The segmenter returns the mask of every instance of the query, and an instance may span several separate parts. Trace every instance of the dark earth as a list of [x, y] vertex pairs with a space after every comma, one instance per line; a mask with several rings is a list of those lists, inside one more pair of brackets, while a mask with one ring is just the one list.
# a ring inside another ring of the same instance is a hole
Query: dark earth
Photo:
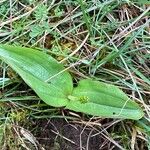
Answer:
[[41, 132], [37, 132], [37, 136], [36, 134], [37, 139], [42, 146], [47, 150], [107, 150], [112, 148], [114, 150], [118, 150], [120, 149], [116, 147], [110, 143], [110, 141], [105, 138], [100, 134], [97, 135], [93, 137], [90, 136], [96, 133], [97, 133], [93, 128], [89, 127], [82, 126], [81, 124], [74, 123], [70, 123], [66, 121], [63, 119], [51, 119], [46, 122], [41, 120], [38, 122], [37, 123], [44, 129], [41, 129]]

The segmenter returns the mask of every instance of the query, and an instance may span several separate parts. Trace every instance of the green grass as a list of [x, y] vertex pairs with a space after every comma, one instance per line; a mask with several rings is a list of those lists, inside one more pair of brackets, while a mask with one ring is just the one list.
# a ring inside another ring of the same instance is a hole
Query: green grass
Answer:
[[[19, 1], [7, 1], [0, 2], [0, 43], [5, 43], [35, 48], [50, 54], [66, 66], [72, 74], [75, 84], [82, 78], [93, 78], [97, 80], [116, 85], [126, 93], [142, 107], [145, 112], [145, 120], [150, 121], [150, 65], [150, 47], [149, 24], [150, 8], [146, 5], [147, 1], [137, 1], [119, 0], [95, 1], [89, 0], [85, 2], [80, 0], [46, 1], [29, 0]], [[48, 144], [44, 141], [41, 133], [46, 132], [53, 135], [51, 148], [56, 149], [67, 141], [70, 144], [64, 144], [66, 149], [75, 149], [74, 146], [92, 149], [91, 147], [92, 143], [91, 139], [96, 140], [99, 135], [102, 137], [102, 143], [96, 143], [101, 149], [110, 149], [115, 148], [131, 150], [132, 149], [148, 149], [149, 138], [149, 132], [144, 132], [143, 127], [146, 131], [150, 128], [145, 124], [139, 127], [132, 121], [128, 120], [106, 119], [98, 117], [94, 117], [76, 113], [48, 106], [42, 102], [28, 86], [22, 81], [18, 75], [13, 72], [9, 66], [1, 62], [0, 71], [0, 84], [1, 90], [0, 95], [1, 99], [0, 108], [0, 133], [1, 149], [8, 149], [12, 150], [25, 149], [36, 149], [36, 145], [40, 149], [48, 149]], [[71, 138], [68, 132], [68, 137], [63, 131], [56, 128], [52, 131], [46, 127], [52, 124], [57, 127], [59, 118], [61, 122], [65, 122], [64, 126], [71, 124], [75, 128], [80, 128], [79, 137], [80, 141]], [[87, 141], [84, 143], [85, 138], [84, 133], [88, 133]], [[25, 134], [22, 134], [21, 129], [25, 130]]]

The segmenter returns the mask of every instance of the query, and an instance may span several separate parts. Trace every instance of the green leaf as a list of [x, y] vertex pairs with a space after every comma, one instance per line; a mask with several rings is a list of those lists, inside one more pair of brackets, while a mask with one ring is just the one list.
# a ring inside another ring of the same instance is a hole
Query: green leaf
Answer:
[[141, 4], [150, 4], [150, 0], [137, 0], [134, 2]]
[[35, 13], [36, 14], [34, 14], [36, 19], [39, 20], [44, 20], [48, 19], [48, 13], [47, 6], [45, 4], [41, 4], [36, 8]]
[[128, 98], [128, 96], [115, 86], [96, 81], [88, 80], [90, 79], [86, 79], [80, 81], [78, 86], [73, 90], [73, 92], [72, 96], [69, 96], [70, 101], [67, 105], [66, 108], [79, 112], [81, 112], [92, 115], [105, 117], [114, 118], [120, 118], [133, 119], [137, 120], [141, 118], [143, 115], [143, 113], [140, 107], [133, 101]]
[[60, 8], [59, 4], [54, 10], [55, 16], [57, 17], [61, 17], [63, 15], [64, 11], [60, 9]]
[[38, 37], [36, 36], [41, 36], [44, 32], [43, 28], [39, 25], [35, 25], [31, 27], [31, 32], [29, 34], [31, 38]]
[[[67, 96], [72, 93], [73, 86], [72, 79], [69, 73], [67, 72], [63, 72], [64, 68], [62, 65], [58, 63], [55, 59], [44, 53], [33, 49], [20, 47], [16, 46], [0, 45], [0, 58], [14, 69], [23, 79], [37, 94], [40, 98], [48, 104], [52, 106], [58, 107], [66, 105], [68, 101]], [[49, 79], [49, 83], [45, 81]]]
[[146, 135], [146, 140], [147, 138], [146, 143], [147, 141], [148, 150], [150, 149], [150, 121], [146, 119], [143, 117], [143, 118], [135, 122], [135, 124], [136, 128]]
[[140, 107], [133, 101], [128, 98], [126, 94], [116, 87], [108, 84], [96, 81], [88, 80], [81, 80], [78, 85], [73, 91], [73, 85], [71, 76], [68, 72], [64, 71], [64, 67], [55, 60], [55, 59], [44, 53], [33, 49], [28, 48], [24, 48], [16, 46], [0, 45], [0, 58], [13, 68], [22, 78], [37, 94], [40, 98], [48, 104], [52, 106], [59, 107], [66, 106], [67, 109], [70, 109], [75, 111], [93, 115], [111, 118], [118, 118], [133, 119], [137, 120], [143, 116], [143, 113]]
[[150, 122], [144, 118], [143, 118], [137, 121], [136, 122], [135, 124], [138, 129], [148, 135], [150, 139]]

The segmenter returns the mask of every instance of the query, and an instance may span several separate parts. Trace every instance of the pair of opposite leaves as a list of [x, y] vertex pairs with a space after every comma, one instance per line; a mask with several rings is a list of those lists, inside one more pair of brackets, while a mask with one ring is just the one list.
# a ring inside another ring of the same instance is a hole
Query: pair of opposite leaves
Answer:
[[37, 50], [15, 46], [4, 45], [0, 45], [0, 58], [15, 70], [22, 78], [37, 94], [43, 101], [49, 105], [56, 107], [63, 107], [77, 112], [81, 112], [92, 115], [110, 118], [119, 118], [139, 120], [143, 116], [143, 112], [139, 106], [133, 101], [128, 98], [126, 94], [121, 91], [120, 89], [115, 86], [107, 84], [102, 82], [94, 81], [87, 79], [81, 80], [76, 88], [73, 88], [73, 84], [71, 76], [67, 71], [63, 71], [64, 69], [63, 65], [59, 63], [52, 57], [44, 53]]

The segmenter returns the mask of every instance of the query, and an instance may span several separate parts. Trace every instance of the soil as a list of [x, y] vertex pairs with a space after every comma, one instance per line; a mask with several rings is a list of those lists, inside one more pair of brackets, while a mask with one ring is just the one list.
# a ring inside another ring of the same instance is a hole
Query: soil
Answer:
[[[46, 122], [45, 120], [41, 120], [37, 122], [36, 122], [38, 126], [37, 135], [35, 135], [40, 145], [46, 150], [107, 150], [113, 147], [113, 150], [118, 150], [118, 148], [117, 148], [113, 145], [105, 138], [100, 134], [96, 135], [98, 136], [90, 136], [94, 134], [94, 133], [98, 133], [91, 127], [86, 127], [85, 129], [85, 125], [83, 125], [75, 123], [70, 123], [66, 121], [63, 119], [51, 119]], [[38, 131], [40, 130], [41, 132]]]

